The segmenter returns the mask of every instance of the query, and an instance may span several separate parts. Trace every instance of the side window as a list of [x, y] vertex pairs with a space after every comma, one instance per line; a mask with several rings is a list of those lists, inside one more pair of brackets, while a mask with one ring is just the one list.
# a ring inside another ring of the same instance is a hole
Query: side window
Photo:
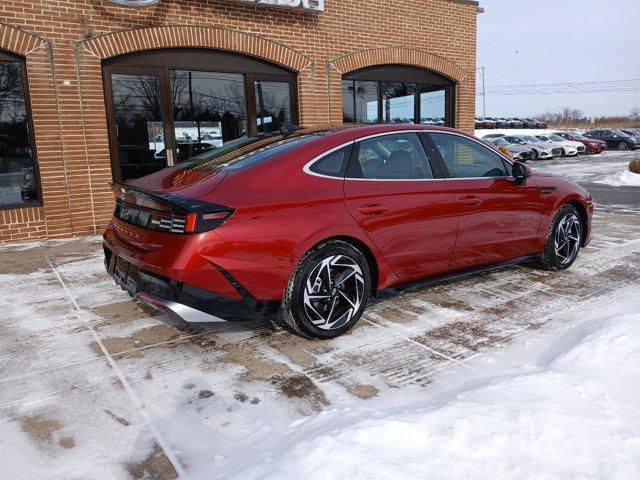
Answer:
[[351, 151], [352, 146], [349, 145], [326, 155], [322, 158], [311, 165], [309, 169], [312, 172], [327, 176], [340, 177], [343, 175], [343, 167], [348, 159]]
[[401, 133], [380, 136], [368, 139], [362, 140], [357, 147], [357, 162], [350, 176], [357, 178], [391, 180], [414, 179], [433, 179], [433, 174], [426, 154], [418, 136], [414, 133]]
[[442, 157], [447, 168], [452, 178], [471, 178], [494, 177], [506, 176], [510, 175], [509, 170], [510, 165], [506, 162], [497, 154], [489, 149], [470, 139], [461, 136], [442, 133], [429, 133]]
[[26, 94], [24, 61], [19, 57], [0, 51], [0, 208], [13, 207], [23, 207], [40, 203], [39, 180], [30, 127], [30, 114]]

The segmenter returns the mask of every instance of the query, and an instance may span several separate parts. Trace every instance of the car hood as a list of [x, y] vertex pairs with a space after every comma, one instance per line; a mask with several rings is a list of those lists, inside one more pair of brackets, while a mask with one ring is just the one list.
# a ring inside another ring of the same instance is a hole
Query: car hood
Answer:
[[512, 152], [520, 153], [523, 152], [531, 151], [530, 147], [514, 144], [510, 144], [510, 145], [506, 147]]

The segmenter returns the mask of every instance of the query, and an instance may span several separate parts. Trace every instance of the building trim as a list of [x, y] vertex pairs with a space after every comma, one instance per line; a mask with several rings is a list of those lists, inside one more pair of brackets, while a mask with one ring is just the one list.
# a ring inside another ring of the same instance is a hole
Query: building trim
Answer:
[[76, 45], [80, 46], [99, 59], [105, 59], [117, 56], [140, 51], [168, 48], [211, 48], [240, 53], [272, 62], [294, 71], [299, 72], [309, 67], [313, 62], [309, 57], [283, 44], [258, 35], [219, 27], [179, 25], [146, 27], [109, 33], [76, 42]]

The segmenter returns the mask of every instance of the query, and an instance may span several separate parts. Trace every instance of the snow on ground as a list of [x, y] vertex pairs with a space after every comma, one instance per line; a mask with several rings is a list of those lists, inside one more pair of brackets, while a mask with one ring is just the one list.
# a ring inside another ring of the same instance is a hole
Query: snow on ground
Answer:
[[594, 181], [597, 183], [601, 183], [610, 185], [615, 186], [640, 186], [640, 174], [633, 173], [629, 170], [624, 170], [623, 172], [606, 176], [602, 178]]
[[481, 478], [555, 478], [559, 479], [578, 478], [636, 479], [640, 477], [640, 314], [640, 286], [631, 286], [617, 292], [605, 301], [575, 311], [556, 328], [486, 355], [438, 378], [429, 393], [408, 403], [401, 394], [390, 395], [384, 403], [364, 408], [355, 403], [328, 410], [313, 418], [291, 425], [285, 438], [257, 446], [256, 456], [268, 457], [233, 477], [240, 479], [434, 478], [442, 479]]

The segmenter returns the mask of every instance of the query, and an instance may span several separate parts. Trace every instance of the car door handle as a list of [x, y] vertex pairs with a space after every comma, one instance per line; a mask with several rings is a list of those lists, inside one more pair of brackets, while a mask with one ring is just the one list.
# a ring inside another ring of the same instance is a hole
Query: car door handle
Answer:
[[460, 203], [469, 207], [473, 207], [481, 205], [484, 201], [480, 198], [478, 197], [469, 196], [471, 197], [466, 197], [459, 199]]
[[359, 212], [365, 215], [376, 215], [381, 214], [386, 212], [390, 209], [384, 205], [380, 204], [366, 204], [357, 208]]

